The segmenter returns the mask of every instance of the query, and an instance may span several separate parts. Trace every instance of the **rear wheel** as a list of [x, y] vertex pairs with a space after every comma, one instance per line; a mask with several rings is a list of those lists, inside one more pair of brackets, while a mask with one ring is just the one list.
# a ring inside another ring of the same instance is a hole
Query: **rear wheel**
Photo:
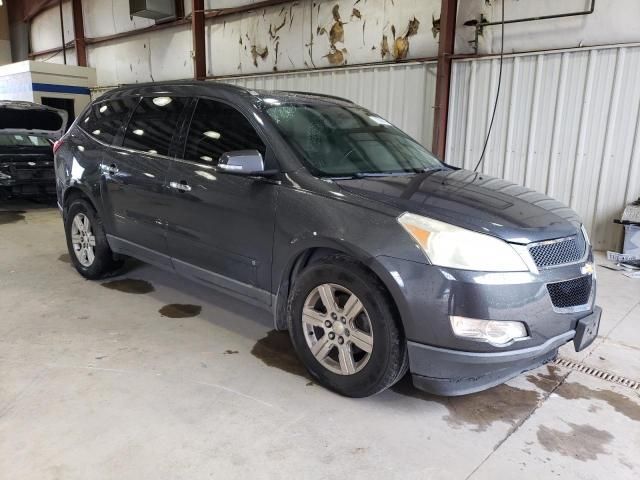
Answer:
[[87, 279], [99, 279], [112, 272], [121, 266], [121, 262], [114, 260], [112, 252], [107, 242], [100, 218], [91, 204], [83, 199], [75, 199], [69, 207], [66, 216], [65, 227], [66, 239], [70, 258], [77, 271]]
[[354, 397], [362, 397], [375, 394], [393, 385], [406, 371], [406, 344], [399, 328], [391, 299], [379, 279], [357, 262], [348, 257], [337, 255], [325, 259], [305, 270], [295, 282], [289, 301], [288, 312], [289, 331], [296, 351], [311, 374], [323, 385], [343, 395]]

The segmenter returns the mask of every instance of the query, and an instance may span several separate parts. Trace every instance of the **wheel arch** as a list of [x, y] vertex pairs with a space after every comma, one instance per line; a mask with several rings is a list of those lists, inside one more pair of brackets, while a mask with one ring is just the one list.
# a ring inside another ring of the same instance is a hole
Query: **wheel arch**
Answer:
[[291, 256], [280, 276], [273, 310], [274, 316], [274, 325], [277, 330], [287, 330], [286, 311], [290, 290], [295, 280], [306, 267], [326, 257], [333, 255], [345, 255], [354, 259], [378, 278], [389, 294], [393, 303], [392, 307], [397, 312], [400, 330], [404, 333], [404, 328], [402, 320], [403, 304], [401, 293], [395, 280], [376, 258], [366, 254], [357, 247], [343, 244], [327, 243], [308, 245], [301, 249]]
[[98, 211], [98, 206], [96, 202], [88, 190], [78, 185], [74, 185], [66, 188], [63, 193], [62, 198], [62, 203], [63, 215], [66, 219], [66, 214], [70, 205], [72, 201], [78, 198], [82, 198], [86, 200]]

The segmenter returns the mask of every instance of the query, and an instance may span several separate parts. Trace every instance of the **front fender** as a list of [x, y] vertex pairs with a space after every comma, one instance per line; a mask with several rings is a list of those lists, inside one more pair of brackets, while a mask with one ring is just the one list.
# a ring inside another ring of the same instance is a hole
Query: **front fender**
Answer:
[[285, 313], [291, 275], [297, 263], [306, 253], [318, 249], [328, 249], [351, 256], [370, 268], [381, 279], [396, 300], [397, 289], [394, 285], [395, 280], [376, 258], [382, 256], [401, 257], [414, 262], [426, 263], [426, 259], [416, 247], [412, 238], [405, 232], [396, 220], [398, 212], [380, 211], [369, 208], [365, 205], [356, 204], [343, 197], [332, 198], [299, 188], [282, 188], [279, 192], [277, 200], [272, 269], [272, 293], [277, 295], [274, 312], [277, 328], [284, 328], [283, 319]]

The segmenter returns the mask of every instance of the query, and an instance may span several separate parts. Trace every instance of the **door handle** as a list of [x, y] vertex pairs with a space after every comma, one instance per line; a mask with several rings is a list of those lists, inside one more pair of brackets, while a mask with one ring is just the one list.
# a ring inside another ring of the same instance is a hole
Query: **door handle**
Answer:
[[118, 173], [119, 171], [118, 167], [114, 164], [112, 164], [108, 166], [102, 165], [102, 171], [111, 175], [114, 175]]
[[186, 181], [182, 180], [183, 181], [177, 182], [173, 181], [169, 184], [171, 188], [182, 192], [188, 192], [192, 190], [192, 186], [188, 185]]

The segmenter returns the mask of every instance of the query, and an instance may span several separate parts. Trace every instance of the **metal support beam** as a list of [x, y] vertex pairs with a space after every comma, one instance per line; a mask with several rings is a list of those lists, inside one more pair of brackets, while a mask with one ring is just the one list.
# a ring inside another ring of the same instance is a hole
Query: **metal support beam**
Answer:
[[452, 58], [454, 52], [457, 10], [457, 0], [441, 0], [440, 31], [436, 80], [436, 86], [434, 110], [434, 121], [432, 145], [432, 150], [435, 155], [444, 160], [445, 156], [450, 89]]
[[194, 78], [198, 80], [204, 80], [206, 77], [206, 57], [205, 34], [205, 23], [204, 0], [192, 0], [192, 26], [193, 46], [194, 68]]
[[67, 62], [66, 47], [64, 33], [63, 9], [63, 0], [59, 0], [59, 8], [60, 28], [61, 38], [63, 57], [64, 63], [66, 66]]
[[74, 43], [76, 52], [77, 62], [78, 66], [87, 66], [86, 40], [85, 38], [83, 17], [82, 4], [82, 0], [72, 0], [73, 28], [74, 26]]

